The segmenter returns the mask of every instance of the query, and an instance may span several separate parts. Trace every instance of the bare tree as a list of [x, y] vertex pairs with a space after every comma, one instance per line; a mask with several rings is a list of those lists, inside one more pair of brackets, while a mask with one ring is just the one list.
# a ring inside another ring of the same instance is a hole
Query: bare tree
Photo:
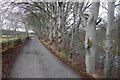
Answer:
[[112, 0], [112, 2], [108, 2], [108, 14], [107, 23], [106, 34], [106, 38], [105, 51], [105, 57], [104, 70], [104, 77], [106, 78], [110, 78], [111, 76], [111, 74], [113, 65], [112, 61], [113, 63], [113, 29], [112, 31], [113, 27], [114, 22], [113, 24], [114, 20], [114, 12], [115, 0]]
[[99, 9], [100, 2], [99, 1], [97, 2], [92, 2], [92, 4], [89, 18], [87, 22], [86, 33], [85, 41], [86, 55], [86, 69], [87, 73], [92, 74], [95, 72], [95, 61], [96, 47], [96, 22], [98, 17]]

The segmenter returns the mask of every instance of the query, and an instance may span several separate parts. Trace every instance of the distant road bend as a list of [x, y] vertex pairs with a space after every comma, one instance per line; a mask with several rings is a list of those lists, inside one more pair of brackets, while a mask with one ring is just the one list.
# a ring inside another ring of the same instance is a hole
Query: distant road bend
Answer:
[[65, 64], [58, 60], [60, 59], [57, 58], [48, 51], [38, 39], [34, 37], [30, 42], [26, 44], [24, 48], [22, 49], [21, 53], [17, 59], [13, 67], [9, 77], [12, 78], [79, 78], [79, 76]]

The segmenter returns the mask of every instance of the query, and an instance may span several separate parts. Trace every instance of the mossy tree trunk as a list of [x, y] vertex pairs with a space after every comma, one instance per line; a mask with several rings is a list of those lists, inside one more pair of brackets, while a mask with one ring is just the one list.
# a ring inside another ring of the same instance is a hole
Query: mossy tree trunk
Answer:
[[96, 47], [96, 22], [98, 17], [99, 9], [100, 2], [99, 1], [97, 2], [92, 2], [92, 4], [89, 18], [87, 22], [86, 33], [85, 41], [86, 55], [86, 72], [89, 74], [94, 74], [95, 70], [95, 61]]

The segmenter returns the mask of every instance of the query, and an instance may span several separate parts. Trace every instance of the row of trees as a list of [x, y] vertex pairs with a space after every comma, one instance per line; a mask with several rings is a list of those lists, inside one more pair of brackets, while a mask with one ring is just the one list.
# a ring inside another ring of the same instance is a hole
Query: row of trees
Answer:
[[[21, 22], [22, 14], [22, 13], [18, 11], [10, 11], [13, 9], [14, 10], [15, 9], [13, 5], [12, 4], [12, 3], [7, 2], [9, 3], [7, 3], [3, 1], [2, 3], [1, 1], [0, 8], [0, 16], [1, 14], [0, 19], [0, 27], [2, 34], [1, 39], [3, 35], [7, 36], [9, 39], [10, 35], [12, 38], [16, 38], [16, 35], [23, 35], [21, 33], [26, 31], [27, 32], [26, 35], [29, 35], [27, 34], [28, 32], [28, 28], [26, 28], [26, 26], [22, 20]], [[22, 30], [22, 32], [20, 33], [17, 32], [20, 31]]]
[[[103, 34], [105, 39], [100, 42], [102, 45], [104, 41], [105, 42], [105, 46], [104, 49], [105, 53], [104, 66], [104, 77], [111, 77], [114, 55], [113, 52], [113, 49], [116, 50], [118, 49], [118, 46], [114, 46], [114, 44], [117, 44], [117, 40], [116, 38], [115, 40], [113, 35], [118, 28], [117, 23], [120, 23], [119, 20], [119, 14], [118, 14], [120, 2], [115, 0], [112, 0], [105, 3], [106, 2], [101, 2], [98, 0], [95, 3], [94, 0], [93, 1], [93, 2], [88, 1], [80, 2], [20, 2], [17, 3], [13, 2], [9, 3], [11, 7], [12, 8], [8, 7], [9, 10], [11, 10], [15, 11], [14, 9], [17, 7], [19, 11], [18, 12], [20, 15], [18, 20], [12, 21], [15, 24], [19, 24], [16, 22], [21, 22], [25, 24], [25, 29], [30, 28], [36, 32], [37, 36], [38, 36], [45, 39], [45, 40], [49, 40], [53, 45], [54, 42], [54, 47], [55, 45], [60, 52], [66, 51], [65, 50], [66, 45], [68, 45], [68, 48], [69, 58], [72, 58], [75, 53], [76, 53], [77, 49], [77, 44], [80, 44], [77, 41], [81, 42], [82, 45], [79, 46], [83, 46], [85, 52], [83, 53], [85, 57], [86, 71], [90, 75], [95, 73], [95, 66], [97, 51], [97, 46], [100, 45], [97, 39], [97, 34], [100, 29], [101, 31], [99, 35], [101, 35]], [[13, 14], [9, 11], [6, 12], [6, 13]], [[15, 15], [14, 14], [14, 19], [15, 19]], [[114, 53], [118, 53], [116, 52], [118, 51], [114, 52]], [[103, 10], [104, 12], [100, 11]], [[82, 36], [78, 36], [81, 35], [82, 33]], [[107, 18], [107, 19], [105, 18], [106, 16]], [[105, 32], [104, 34], [102, 33]], [[116, 5], [115, 3], [116, 1]], [[103, 29], [104, 27], [104, 31]]]

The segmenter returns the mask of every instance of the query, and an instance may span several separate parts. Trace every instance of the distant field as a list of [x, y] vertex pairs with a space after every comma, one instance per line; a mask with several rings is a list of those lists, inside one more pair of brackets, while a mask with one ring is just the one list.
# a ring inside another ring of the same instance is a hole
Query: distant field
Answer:
[[[9, 38], [9, 41], [11, 41], [15, 40], [19, 38], [19, 39], [23, 40], [27, 37], [23, 35], [24, 36], [20, 36], [15, 38]], [[6, 36], [2, 36], [4, 37], [0, 38], [0, 43], [5, 42], [7, 42], [8, 41]]]
[[7, 40], [7, 38], [0, 38], [0, 44], [2, 42], [6, 42]]
[[[0, 43], [5, 42], [7, 42], [8, 41], [7, 38], [0, 38]], [[9, 38], [9, 41], [11, 41], [19, 38]]]

